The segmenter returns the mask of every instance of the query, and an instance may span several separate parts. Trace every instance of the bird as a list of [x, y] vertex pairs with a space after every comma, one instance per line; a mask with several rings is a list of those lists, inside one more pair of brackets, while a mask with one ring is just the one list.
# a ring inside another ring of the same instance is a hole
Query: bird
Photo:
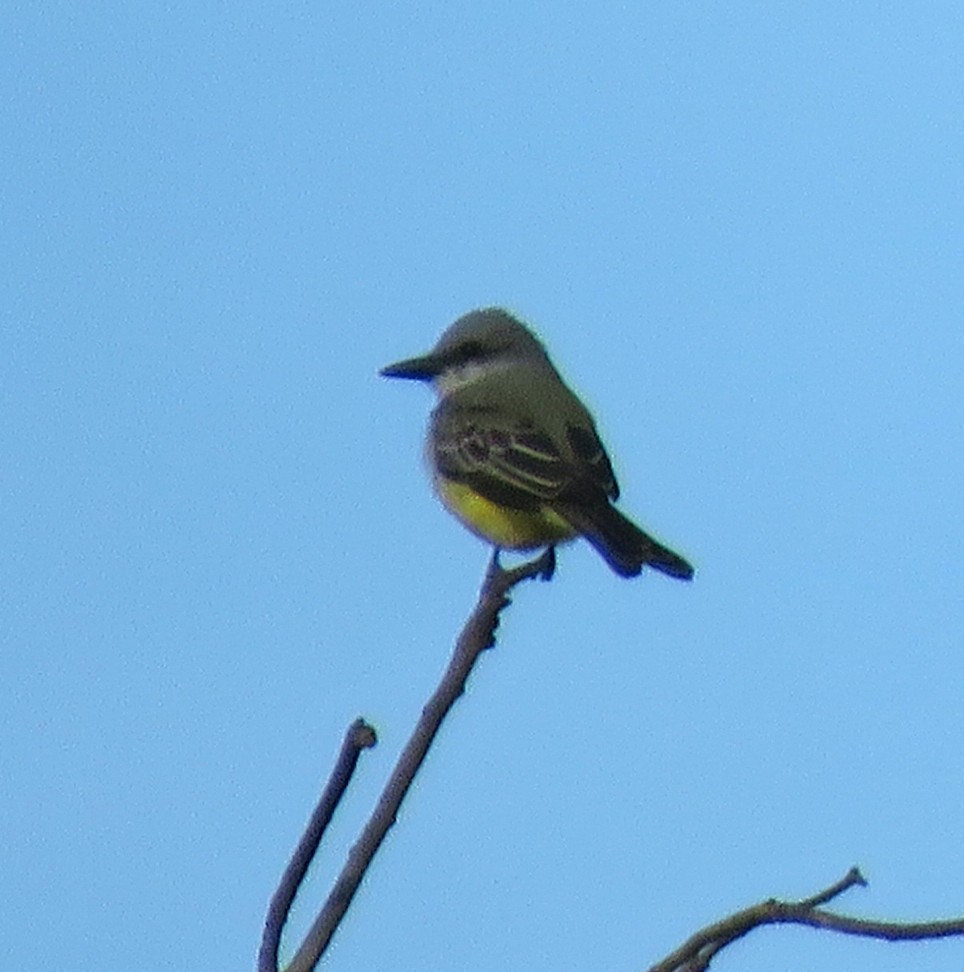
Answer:
[[450, 325], [427, 354], [395, 362], [381, 369], [381, 376], [429, 382], [438, 398], [430, 417], [425, 449], [436, 492], [445, 507], [471, 531], [495, 547], [496, 560], [501, 549], [520, 551], [548, 548], [554, 562], [554, 545], [582, 537], [597, 551], [615, 573], [626, 578], [639, 575], [645, 565], [676, 579], [691, 580], [695, 570], [688, 561], [638, 527], [614, 505], [620, 488], [590, 412], [559, 375], [540, 339], [523, 323], [502, 307], [487, 307], [469, 312]]

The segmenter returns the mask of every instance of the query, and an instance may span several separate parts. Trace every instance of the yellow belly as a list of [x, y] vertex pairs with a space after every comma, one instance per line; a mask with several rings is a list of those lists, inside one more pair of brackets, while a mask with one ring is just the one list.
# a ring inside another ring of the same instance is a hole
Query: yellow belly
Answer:
[[485, 498], [464, 484], [438, 479], [435, 484], [438, 493], [445, 506], [466, 526], [477, 535], [500, 548], [525, 550], [553, 544], [575, 537], [575, 531], [561, 516], [544, 507], [531, 511], [524, 511], [502, 506]]

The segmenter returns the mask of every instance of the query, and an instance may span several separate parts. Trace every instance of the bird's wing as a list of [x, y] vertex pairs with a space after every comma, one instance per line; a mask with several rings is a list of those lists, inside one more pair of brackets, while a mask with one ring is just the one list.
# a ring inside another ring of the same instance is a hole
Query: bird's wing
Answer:
[[466, 483], [481, 494], [497, 502], [523, 509], [565, 498], [582, 501], [589, 498], [599, 501], [618, 496], [618, 489], [608, 457], [594, 430], [571, 425], [566, 428], [567, 442], [560, 447], [549, 434], [524, 420], [514, 419], [498, 408], [475, 406], [438, 408], [433, 417], [432, 442], [435, 463], [443, 477]]
[[594, 428], [567, 425], [567, 438], [574, 455], [576, 456], [581, 478], [589, 480], [594, 487], [601, 488], [607, 497], [612, 500], [618, 499], [619, 489], [610, 460], [600, 439]]

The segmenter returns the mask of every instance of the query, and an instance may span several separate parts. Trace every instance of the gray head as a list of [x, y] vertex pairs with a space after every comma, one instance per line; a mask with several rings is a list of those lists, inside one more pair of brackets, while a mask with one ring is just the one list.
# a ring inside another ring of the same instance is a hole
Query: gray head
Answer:
[[529, 329], [505, 310], [493, 307], [473, 311], [461, 317], [446, 329], [432, 350], [426, 355], [401, 361], [383, 368], [380, 373], [384, 376], [436, 381], [442, 389], [470, 382], [481, 373], [516, 364], [521, 361], [548, 363], [548, 357], [542, 344]]

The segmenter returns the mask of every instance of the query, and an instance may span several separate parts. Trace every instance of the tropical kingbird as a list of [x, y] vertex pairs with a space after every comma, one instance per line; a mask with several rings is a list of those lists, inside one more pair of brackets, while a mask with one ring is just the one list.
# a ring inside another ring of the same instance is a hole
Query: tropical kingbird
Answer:
[[637, 576], [645, 564], [679, 579], [691, 580], [694, 570], [689, 563], [642, 531], [611, 504], [620, 495], [613, 470], [589, 412], [558, 374], [539, 339], [504, 309], [488, 308], [467, 313], [448, 328], [428, 354], [383, 367], [382, 376], [431, 381], [439, 399], [431, 418], [425, 447], [437, 493], [446, 507], [477, 535], [499, 548], [522, 550], [550, 547], [581, 535], [587, 539], [618, 575]]

